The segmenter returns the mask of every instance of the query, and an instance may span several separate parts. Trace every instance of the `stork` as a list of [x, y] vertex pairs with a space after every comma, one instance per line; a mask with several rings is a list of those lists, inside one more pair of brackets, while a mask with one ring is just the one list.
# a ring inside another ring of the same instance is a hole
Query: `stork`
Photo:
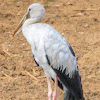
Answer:
[[[64, 90], [64, 100], [85, 100], [83, 96], [83, 92], [82, 88], [80, 75], [78, 70], [76, 58], [73, 50], [69, 43], [67, 41], [58, 31], [48, 24], [43, 23], [39, 23], [44, 17], [45, 13], [45, 9], [42, 4], [37, 3], [33, 3], [28, 7], [27, 11], [22, 19], [19, 24], [15, 31], [14, 30], [13, 36], [21, 31], [21, 26], [22, 28], [22, 32], [24, 36], [30, 45], [31, 47], [32, 53], [37, 64], [43, 69], [45, 74], [47, 78], [48, 86], [48, 100], [57, 100], [57, 86]], [[51, 83], [50, 84], [50, 79], [52, 79], [55, 83], [55, 87], [54, 92], [52, 92]]]

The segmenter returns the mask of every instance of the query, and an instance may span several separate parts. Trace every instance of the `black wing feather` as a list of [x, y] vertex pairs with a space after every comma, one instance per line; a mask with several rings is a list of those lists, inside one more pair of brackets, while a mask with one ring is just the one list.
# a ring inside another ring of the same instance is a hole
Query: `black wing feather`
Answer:
[[61, 71], [53, 68], [53, 69], [59, 78], [60, 80], [70, 92], [73, 96], [76, 96], [74, 97], [78, 100], [82, 99], [80, 100], [84, 100], [82, 88], [81, 81], [78, 71], [77, 70], [72, 78], [70, 78], [68, 77], [70, 76], [65, 74], [65, 69], [64, 72]]
[[71, 46], [69, 46], [69, 48], [73, 56], [75, 56], [75, 54]]
[[37, 65], [38, 67], [39, 65], [36, 61], [34, 57], [34, 54], [33, 56], [34, 60]]

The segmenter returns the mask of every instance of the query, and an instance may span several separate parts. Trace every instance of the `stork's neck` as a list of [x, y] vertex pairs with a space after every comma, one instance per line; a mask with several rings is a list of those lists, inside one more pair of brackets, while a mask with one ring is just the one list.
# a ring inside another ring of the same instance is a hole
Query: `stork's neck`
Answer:
[[28, 19], [24, 22], [23, 27], [25, 27], [32, 24], [36, 23], [40, 21], [40, 19], [35, 18], [32, 18]]

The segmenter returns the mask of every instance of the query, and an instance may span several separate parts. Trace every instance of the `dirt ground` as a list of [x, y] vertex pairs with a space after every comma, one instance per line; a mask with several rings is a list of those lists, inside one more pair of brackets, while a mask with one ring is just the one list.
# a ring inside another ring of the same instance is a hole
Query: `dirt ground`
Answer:
[[[58, 30], [69, 42], [73, 48], [75, 52], [82, 80], [83, 87], [84, 93], [86, 100], [100, 100], [100, 0], [47, 0], [0, 0], [0, 54], [0, 100], [46, 100], [48, 99], [47, 94], [47, 81], [45, 77], [44, 72], [38, 67], [33, 67], [36, 66], [36, 65], [33, 59], [29, 44], [27, 42], [24, 37], [21, 33], [15, 37], [11, 37], [14, 30], [23, 16], [26, 11], [28, 6], [33, 3], [36, 2], [43, 4], [46, 10], [46, 14], [44, 19], [40, 22], [43, 23], [47, 23], [49, 24]], [[63, 91], [58, 88], [58, 96], [57, 100], [63, 100]], [[38, 77], [38, 81], [34, 79], [34, 76]], [[52, 81], [52, 88], [54, 83]], [[35, 69], [36, 73], [33, 73]]]

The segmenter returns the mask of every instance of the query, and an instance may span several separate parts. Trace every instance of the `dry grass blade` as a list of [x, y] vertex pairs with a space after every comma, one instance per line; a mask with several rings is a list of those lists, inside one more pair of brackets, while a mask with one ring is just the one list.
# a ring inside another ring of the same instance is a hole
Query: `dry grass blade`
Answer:
[[2, 48], [4, 53], [11, 57], [16, 56], [20, 56], [17, 54], [13, 54], [8, 52], [8, 50], [4, 44], [2, 44]]
[[99, 11], [99, 9], [76, 9], [73, 11]]
[[38, 79], [45, 78], [47, 77], [45, 76], [41, 76], [37, 77]]
[[2, 71], [2, 75], [3, 75], [8, 78], [11, 79], [13, 78]]
[[38, 81], [38, 79], [27, 71], [22, 71], [22, 73], [25, 73], [32, 78], [37, 81]]

